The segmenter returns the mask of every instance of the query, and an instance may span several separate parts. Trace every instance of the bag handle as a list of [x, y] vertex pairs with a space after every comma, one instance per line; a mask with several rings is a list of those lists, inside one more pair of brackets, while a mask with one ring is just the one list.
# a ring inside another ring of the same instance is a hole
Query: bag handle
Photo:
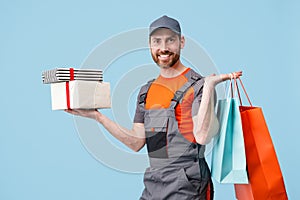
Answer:
[[[231, 98], [234, 98], [236, 95], [236, 91], [239, 93], [238, 87], [236, 83], [236, 79], [231, 73], [230, 76], [230, 81], [227, 91], [228, 91], [227, 98], [229, 97], [229, 91], [231, 94]], [[233, 87], [232, 83], [234, 79], [234, 87]], [[240, 94], [239, 95], [240, 97]]]
[[236, 78], [234, 78], [234, 83], [237, 90], [239, 100], [240, 104], [241, 105], [242, 105], [242, 101], [239, 89]]
[[224, 91], [227, 91], [226, 99], [229, 99], [230, 97], [233, 98], [234, 97], [233, 86], [232, 85], [233, 77], [230, 77], [230, 82], [229, 82], [227, 87], [225, 88], [228, 88]]
[[240, 93], [237, 81], [236, 79], [239, 79], [239, 81], [245, 94], [248, 101], [251, 107], [253, 107], [253, 106], [248, 95], [244, 86], [241, 79], [238, 77], [239, 78], [234, 78], [234, 83], [236, 86], [237, 90], [240, 103], [241, 107], [243, 105], [242, 102]]
[[235, 85], [234, 86], [233, 88], [232, 83], [234, 79], [233, 76], [230, 76], [230, 82], [228, 84], [226, 92], [227, 91], [226, 99], [229, 99], [229, 94], [231, 98], [234, 98], [235, 94], [235, 90], [237, 89]]

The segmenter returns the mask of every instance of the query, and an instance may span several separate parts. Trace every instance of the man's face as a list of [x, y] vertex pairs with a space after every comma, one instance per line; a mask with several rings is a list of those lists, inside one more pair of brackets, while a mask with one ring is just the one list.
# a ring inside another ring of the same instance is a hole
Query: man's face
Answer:
[[163, 68], [167, 68], [171, 67], [179, 61], [181, 48], [183, 48], [184, 44], [184, 38], [175, 33], [169, 29], [165, 28], [161, 28], [157, 30], [150, 36], [150, 40], [149, 42], [150, 44], [151, 54], [154, 61], [157, 65]]

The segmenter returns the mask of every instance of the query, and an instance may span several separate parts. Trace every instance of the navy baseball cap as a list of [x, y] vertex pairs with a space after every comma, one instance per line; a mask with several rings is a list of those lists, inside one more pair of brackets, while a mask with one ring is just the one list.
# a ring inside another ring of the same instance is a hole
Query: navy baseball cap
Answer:
[[157, 29], [162, 28], [167, 28], [171, 30], [176, 33], [176, 34], [181, 35], [181, 30], [180, 25], [178, 21], [165, 15], [157, 19], [150, 24], [149, 31], [149, 36], [151, 36]]

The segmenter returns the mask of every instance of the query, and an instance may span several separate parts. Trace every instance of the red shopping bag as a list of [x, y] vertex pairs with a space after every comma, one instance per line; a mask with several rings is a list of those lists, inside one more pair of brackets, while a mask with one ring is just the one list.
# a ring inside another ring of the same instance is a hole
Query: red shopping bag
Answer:
[[[241, 100], [240, 95], [238, 91], [241, 106], [240, 107], [240, 112], [242, 121], [242, 125], [244, 137], [246, 156], [248, 174], [249, 178], [249, 184], [234, 184], [236, 196], [238, 200], [286, 200], [288, 199], [281, 171], [276, 154], [264, 116], [261, 107], [253, 107], [242, 83], [240, 79], [239, 79], [245, 93], [250, 104], [250, 106], [243, 106]], [[238, 84], [236, 80], [234, 84]]]

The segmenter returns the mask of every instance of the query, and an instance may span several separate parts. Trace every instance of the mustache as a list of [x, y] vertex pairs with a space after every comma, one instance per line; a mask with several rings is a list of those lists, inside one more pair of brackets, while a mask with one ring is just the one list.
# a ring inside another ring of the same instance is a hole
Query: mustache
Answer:
[[171, 55], [176, 54], [170, 51], [165, 51], [163, 52], [158, 52], [157, 55]]

